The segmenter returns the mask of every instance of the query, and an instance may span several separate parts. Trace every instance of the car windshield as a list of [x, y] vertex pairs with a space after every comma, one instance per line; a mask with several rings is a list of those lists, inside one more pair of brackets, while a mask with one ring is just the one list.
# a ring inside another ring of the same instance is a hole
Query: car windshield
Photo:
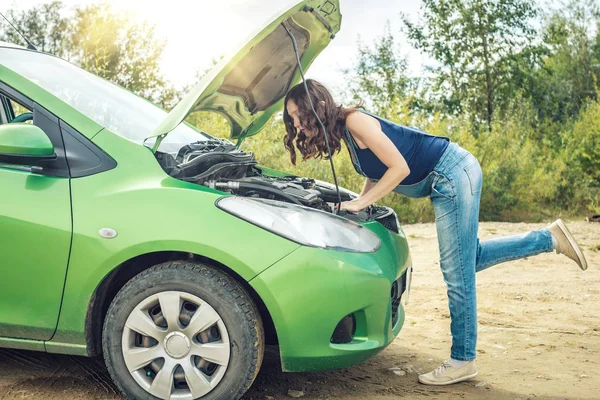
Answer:
[[[0, 48], [0, 63], [20, 75], [28, 79], [102, 126], [119, 135], [140, 144], [167, 115], [164, 110], [126, 90], [56, 57], [27, 50], [6, 48]], [[197, 131], [186, 124], [181, 124], [167, 136], [161, 145], [161, 150], [166, 147], [177, 148], [176, 144], [185, 144], [205, 140], [211, 137]]]

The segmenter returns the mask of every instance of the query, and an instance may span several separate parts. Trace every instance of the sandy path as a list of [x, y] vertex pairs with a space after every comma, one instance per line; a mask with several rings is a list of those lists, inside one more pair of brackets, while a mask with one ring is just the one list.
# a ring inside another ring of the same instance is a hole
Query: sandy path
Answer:
[[[365, 364], [344, 370], [318, 373], [284, 374], [279, 371], [277, 355], [272, 349], [268, 351], [260, 374], [245, 398], [253, 400], [274, 399], [289, 399], [288, 389], [304, 392], [303, 399], [370, 399], [389, 400], [401, 397], [409, 399], [524, 399], [536, 398], [571, 399], [600, 399], [600, 231], [600, 224], [576, 222], [568, 224], [582, 245], [591, 268], [583, 273], [565, 258], [551, 253], [497, 266], [478, 274], [479, 330], [478, 355], [479, 376], [474, 381], [447, 387], [427, 387], [417, 383], [417, 374], [434, 368], [448, 355], [450, 346], [449, 319], [444, 285], [439, 267], [435, 229], [432, 223], [404, 226], [408, 235], [416, 268], [406, 324], [398, 338], [382, 353]], [[0, 350], [0, 399], [121, 399], [99, 360], [12, 350]], [[479, 236], [483, 239], [540, 228], [546, 224], [482, 223]], [[407, 375], [398, 376], [389, 371], [390, 367], [401, 367]]]

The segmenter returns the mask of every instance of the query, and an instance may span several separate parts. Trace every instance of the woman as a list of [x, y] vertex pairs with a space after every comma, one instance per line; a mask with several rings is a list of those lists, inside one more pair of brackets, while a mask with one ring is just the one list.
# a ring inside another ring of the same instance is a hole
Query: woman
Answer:
[[[360, 109], [337, 106], [327, 88], [316, 81], [306, 80], [314, 108], [326, 129], [332, 154], [340, 152], [342, 140], [348, 148], [356, 171], [367, 179], [358, 198], [341, 204], [341, 208], [355, 213], [373, 204], [392, 191], [411, 197], [430, 197], [434, 208], [440, 255], [440, 265], [447, 288], [451, 321], [452, 345], [450, 358], [433, 371], [419, 376], [421, 384], [444, 385], [463, 381], [478, 375], [475, 364], [477, 328], [475, 273], [497, 264], [555, 250], [574, 260], [583, 271], [588, 267], [582, 251], [560, 218], [545, 229], [480, 242], [477, 236], [482, 176], [481, 168], [475, 157], [447, 138], [430, 135], [419, 130], [398, 125]], [[324, 133], [313, 114], [303, 83], [290, 89], [285, 99], [284, 120], [286, 128], [285, 146], [291, 155], [291, 161], [295, 165], [297, 147], [303, 159], [328, 157]]]

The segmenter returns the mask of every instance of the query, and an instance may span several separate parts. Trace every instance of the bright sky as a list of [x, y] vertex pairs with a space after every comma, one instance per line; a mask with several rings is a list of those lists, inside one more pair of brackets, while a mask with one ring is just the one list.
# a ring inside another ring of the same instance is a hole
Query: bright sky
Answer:
[[[260, 29], [268, 19], [280, 10], [294, 4], [296, 0], [220, 0], [216, 1], [198, 0], [171, 0], [167, 1], [145, 0], [119, 0], [117, 5], [157, 25], [157, 35], [167, 38], [167, 45], [161, 65], [166, 76], [177, 86], [181, 86], [193, 80], [196, 70], [203, 70], [211, 65], [211, 60], [225, 54], [235, 45]], [[399, 38], [402, 53], [408, 55], [411, 74], [418, 75], [427, 59], [418, 52], [409, 48], [400, 31], [401, 24], [400, 12], [406, 13], [414, 20], [420, 7], [420, 0], [393, 1], [389, 0], [339, 0], [343, 17], [341, 30], [333, 41], [314, 62], [306, 76], [320, 80], [335, 92], [339, 92], [345, 85], [341, 70], [352, 66], [357, 54], [357, 40], [359, 35], [363, 43], [370, 44], [383, 33], [386, 20], [390, 20], [392, 32]], [[23, 9], [45, 2], [44, 0], [20, 0], [12, 3], [12, 7]], [[83, 5], [97, 2], [93, 0], [62, 0], [65, 5]], [[4, 12], [10, 3], [4, 1], [0, 11]]]

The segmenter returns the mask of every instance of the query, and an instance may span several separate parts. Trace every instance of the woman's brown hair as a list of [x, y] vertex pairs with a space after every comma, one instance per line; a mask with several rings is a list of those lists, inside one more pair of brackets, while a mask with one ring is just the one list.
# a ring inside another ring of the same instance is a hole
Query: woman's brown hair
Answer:
[[[304, 85], [300, 83], [289, 90], [285, 98], [283, 118], [287, 134], [284, 138], [285, 148], [289, 151], [292, 164], [296, 165], [296, 147], [301, 154], [303, 160], [311, 158], [323, 158], [328, 159], [329, 156], [325, 140], [325, 134], [311, 109]], [[341, 150], [341, 141], [346, 139], [344, 133], [346, 117], [351, 113], [357, 111], [357, 108], [345, 108], [340, 105], [336, 105], [331, 94], [327, 88], [315, 80], [309, 79], [306, 82], [314, 108], [324, 126], [328, 136], [332, 156]], [[316, 133], [309, 136], [295, 127], [292, 117], [288, 114], [287, 105], [290, 99], [294, 101], [298, 108], [298, 116], [304, 129]]]

